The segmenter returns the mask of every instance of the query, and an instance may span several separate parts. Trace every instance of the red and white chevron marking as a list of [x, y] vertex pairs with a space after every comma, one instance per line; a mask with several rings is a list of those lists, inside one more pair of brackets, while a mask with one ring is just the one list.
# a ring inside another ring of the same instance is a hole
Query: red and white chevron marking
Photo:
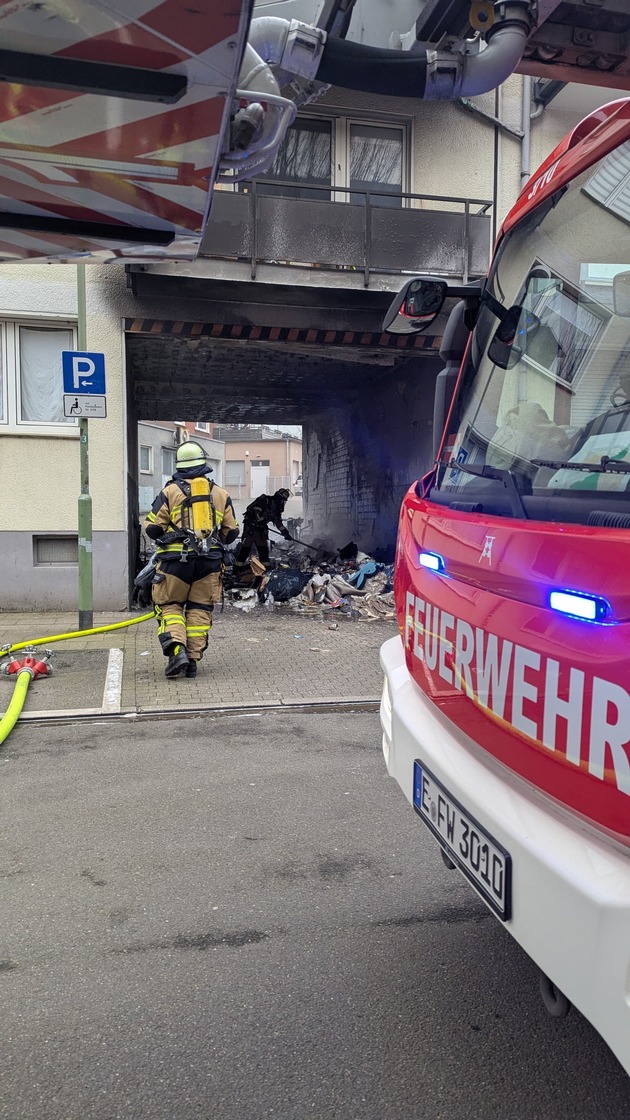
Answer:
[[[168, 0], [156, 5], [154, 0], [67, 0], [33, 5], [32, 0], [0, 0], [0, 42], [5, 49], [187, 73], [188, 91], [174, 106], [0, 83], [0, 215], [0, 259], [68, 259], [79, 253], [103, 257], [132, 254], [134, 259], [195, 255], [195, 240], [200, 237], [215, 173], [216, 158], [237, 76], [236, 69], [246, 31], [251, 0]], [[10, 214], [60, 218], [69, 222], [67, 235], [11, 230]], [[72, 231], [75, 221], [111, 222], [112, 238], [82, 240]], [[147, 231], [146, 247], [116, 237], [116, 228], [125, 225]], [[173, 231], [173, 241], [165, 250], [151, 247], [151, 231]]]

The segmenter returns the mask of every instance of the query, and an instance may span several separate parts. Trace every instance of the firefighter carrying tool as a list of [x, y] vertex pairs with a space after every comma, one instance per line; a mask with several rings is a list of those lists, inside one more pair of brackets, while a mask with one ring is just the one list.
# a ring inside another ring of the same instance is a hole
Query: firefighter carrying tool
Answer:
[[237, 539], [238, 527], [231, 499], [227, 492], [208, 478], [212, 471], [201, 445], [188, 441], [178, 447], [175, 474], [156, 498], [144, 524], [145, 534], [157, 542], [157, 561], [152, 586], [152, 597], [158, 620], [159, 642], [168, 661], [165, 673], [167, 678], [177, 677], [183, 670], [186, 677], [195, 677], [198, 663], [207, 647], [214, 603], [221, 600], [221, 584], [225, 546]]
[[283, 488], [278, 490], [271, 496], [263, 494], [250, 503], [245, 512], [243, 522], [243, 536], [237, 552], [234, 564], [234, 572], [236, 576], [246, 568], [248, 559], [254, 545], [260, 561], [266, 565], [269, 561], [269, 522], [273, 524], [286, 541], [292, 539], [282, 520], [285, 505], [290, 495], [290, 490]]

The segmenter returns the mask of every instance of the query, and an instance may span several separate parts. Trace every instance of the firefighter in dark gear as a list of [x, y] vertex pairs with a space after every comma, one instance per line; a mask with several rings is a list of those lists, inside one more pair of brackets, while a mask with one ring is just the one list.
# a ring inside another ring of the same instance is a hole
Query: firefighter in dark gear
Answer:
[[210, 480], [212, 469], [201, 446], [189, 440], [178, 447], [174, 476], [157, 496], [144, 524], [145, 534], [157, 542], [157, 563], [152, 585], [152, 599], [157, 613], [159, 642], [168, 661], [165, 674], [169, 679], [184, 672], [187, 678], [196, 676], [198, 662], [207, 648], [214, 604], [220, 600], [224, 547], [237, 539], [239, 530], [231, 499], [226, 491]]
[[261, 563], [267, 564], [269, 560], [269, 523], [273, 524], [286, 540], [291, 540], [290, 535], [282, 520], [285, 504], [291, 493], [288, 489], [279, 489], [271, 496], [264, 494], [255, 499], [246, 509], [243, 520], [243, 536], [234, 561], [234, 574], [245, 568], [252, 549], [255, 545]]

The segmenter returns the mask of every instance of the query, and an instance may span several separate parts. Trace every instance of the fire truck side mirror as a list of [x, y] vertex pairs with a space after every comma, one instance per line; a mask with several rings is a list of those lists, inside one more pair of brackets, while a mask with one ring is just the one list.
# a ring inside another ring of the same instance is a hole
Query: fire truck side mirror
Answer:
[[383, 323], [383, 331], [396, 334], [410, 334], [422, 332], [435, 320], [442, 308], [449, 290], [446, 280], [429, 277], [416, 277], [407, 282], [395, 298], [385, 316]]
[[613, 281], [613, 306], [615, 314], [621, 317], [630, 317], [630, 271], [625, 271], [614, 276]]

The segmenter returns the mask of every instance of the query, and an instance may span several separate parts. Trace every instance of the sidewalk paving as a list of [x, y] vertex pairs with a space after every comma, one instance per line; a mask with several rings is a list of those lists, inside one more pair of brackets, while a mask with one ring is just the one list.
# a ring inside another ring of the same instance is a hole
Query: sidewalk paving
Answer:
[[[335, 610], [309, 609], [297, 610], [287, 605], [258, 606], [247, 613], [227, 603], [223, 612], [216, 607], [209, 645], [195, 679], [164, 677], [165, 660], [159, 646], [155, 620], [102, 634], [51, 643], [53, 676], [31, 684], [23, 717], [47, 714], [116, 711], [127, 713], [169, 712], [180, 710], [362, 701], [375, 702], [381, 697], [382, 677], [378, 655], [380, 644], [398, 631], [393, 621], [357, 621], [346, 619]], [[0, 646], [77, 630], [77, 613], [0, 612]], [[131, 619], [133, 614], [96, 613], [94, 627]], [[0, 712], [6, 708], [14, 682], [10, 677], [0, 676]], [[122, 658], [108, 652], [112, 650], [122, 650]]]

